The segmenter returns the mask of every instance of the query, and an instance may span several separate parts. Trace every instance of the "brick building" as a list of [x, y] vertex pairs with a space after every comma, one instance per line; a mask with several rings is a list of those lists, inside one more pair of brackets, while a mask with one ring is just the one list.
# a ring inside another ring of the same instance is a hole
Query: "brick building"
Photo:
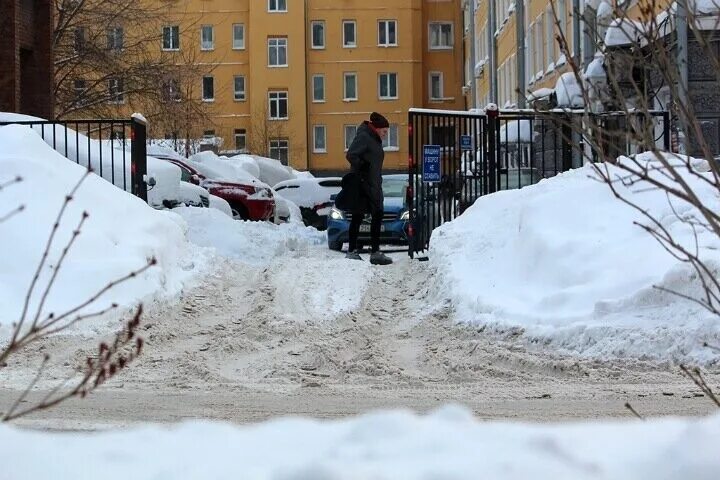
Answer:
[[16, 112], [48, 118], [53, 118], [53, 63], [52, 46], [53, 24], [53, 0], [0, 0], [0, 82], [0, 111]]

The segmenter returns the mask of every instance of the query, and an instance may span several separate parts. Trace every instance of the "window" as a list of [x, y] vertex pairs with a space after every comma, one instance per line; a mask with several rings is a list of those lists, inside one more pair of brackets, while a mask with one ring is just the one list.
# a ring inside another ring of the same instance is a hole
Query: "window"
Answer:
[[325, 23], [322, 21], [313, 21], [311, 30], [312, 40], [312, 49], [321, 49], [325, 48]]
[[232, 48], [238, 50], [245, 49], [245, 31], [244, 24], [233, 24], [233, 44]]
[[210, 130], [205, 130], [203, 133], [203, 138], [207, 139], [211, 139], [215, 137], [215, 130], [213, 129], [208, 129]]
[[179, 50], [180, 46], [179, 30], [179, 26], [164, 26], [163, 29], [163, 50]]
[[246, 150], [247, 146], [247, 140], [246, 129], [235, 129], [234, 132], [235, 149], [241, 151]]
[[268, 66], [275, 67], [287, 67], [287, 37], [281, 38], [268, 38]]
[[162, 83], [162, 97], [165, 102], [176, 101], [180, 101], [181, 97], [179, 81], [176, 79], [170, 79]]
[[397, 88], [397, 73], [381, 73], [379, 76], [379, 99], [398, 99]]
[[344, 73], [344, 100], [358, 100], [357, 73], [351, 72], [353, 73]]
[[387, 47], [390, 46], [397, 46], [397, 22], [394, 20], [382, 20], [378, 22], [378, 45]]
[[387, 135], [383, 140], [383, 149], [394, 151], [393, 150], [399, 149], [398, 136], [398, 124], [390, 124]]
[[245, 86], [246, 88], [245, 76], [238, 75], [234, 77], [234, 101], [246, 101], [246, 95]]
[[124, 37], [124, 31], [122, 27], [113, 27], [107, 29], [107, 50], [113, 50], [118, 51], [123, 49]]
[[268, 0], [268, 11], [271, 12], [287, 12], [287, 0]]
[[545, 43], [546, 51], [545, 53], [548, 70], [552, 70], [554, 67], [555, 56], [554, 25], [555, 18], [551, 7], [548, 7], [545, 14], [546, 23], [545, 30]]
[[269, 103], [269, 118], [273, 120], [288, 119], [288, 91], [272, 91], [268, 93]]
[[78, 80], [74, 80], [73, 85], [75, 104], [78, 105], [83, 105], [86, 101], [85, 97], [87, 88], [87, 84], [85, 80], [80, 79]]
[[429, 26], [430, 49], [436, 50], [437, 49], [453, 49], [453, 23], [442, 23], [438, 22], [436, 23], [430, 23]]
[[201, 50], [214, 50], [214, 30], [213, 26], [207, 25], [202, 25], [201, 28]]
[[535, 33], [534, 40], [535, 44], [534, 48], [535, 52], [535, 58], [534, 73], [537, 79], [541, 78], [544, 73], [543, 42], [543, 14], [537, 20], [535, 24]]
[[344, 129], [345, 151], [347, 151], [352, 143], [356, 135], [357, 130], [357, 126], [353, 125], [344, 125]]
[[314, 142], [313, 151], [316, 153], [326, 153], [326, 125], [315, 125], [313, 128], [314, 136], [313, 134]]
[[112, 78], [108, 80], [108, 94], [110, 103], [124, 103], [124, 91], [123, 80], [120, 78]]
[[430, 100], [442, 100], [444, 96], [443, 93], [443, 74], [440, 72], [430, 72]]
[[287, 139], [278, 138], [276, 139], [271, 139], [269, 143], [269, 154], [271, 158], [278, 160], [284, 165], [288, 165], [289, 151], [289, 143]]
[[313, 102], [325, 102], [325, 79], [324, 75], [313, 75]]
[[203, 101], [214, 101], [214, 77], [210, 76], [204, 76], [202, 80], [202, 97]]
[[75, 53], [78, 53], [84, 51], [86, 46], [86, 31], [85, 27], [77, 27], [74, 31], [74, 49]]
[[353, 48], [357, 46], [356, 31], [356, 21], [343, 21], [343, 47], [348, 48]]

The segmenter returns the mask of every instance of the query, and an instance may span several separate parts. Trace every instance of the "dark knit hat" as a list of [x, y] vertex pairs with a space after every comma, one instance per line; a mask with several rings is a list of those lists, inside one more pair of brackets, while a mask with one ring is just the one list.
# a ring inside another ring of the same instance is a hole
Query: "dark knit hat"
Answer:
[[382, 115], [376, 112], [372, 112], [370, 116], [370, 123], [376, 128], [389, 128], [389, 123], [387, 119]]

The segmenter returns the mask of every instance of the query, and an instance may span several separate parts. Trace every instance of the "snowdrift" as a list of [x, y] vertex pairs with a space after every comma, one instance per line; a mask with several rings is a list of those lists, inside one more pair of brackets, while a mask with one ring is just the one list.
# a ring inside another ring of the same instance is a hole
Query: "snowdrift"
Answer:
[[[719, 361], [717, 353], [703, 346], [703, 342], [720, 345], [720, 321], [695, 304], [655, 288], [659, 286], [696, 297], [701, 296], [702, 290], [693, 270], [677, 260], [634, 222], [648, 222], [639, 213], [614, 197], [608, 186], [598, 180], [590, 165], [520, 190], [501, 192], [481, 198], [462, 216], [434, 231], [431, 240], [431, 260], [437, 270], [436, 291], [445, 293], [454, 303], [457, 321], [491, 326], [502, 332], [509, 327], [521, 327], [528, 342], [550, 345], [561, 352], [602, 359], [622, 357], [715, 363]], [[695, 240], [691, 229], [673, 214], [692, 215], [696, 211], [689, 205], [674, 200], [671, 205], [662, 192], [637, 184], [632, 189], [618, 185], [620, 193], [631, 198], [662, 221], [663, 226], [685, 245], [693, 247]], [[720, 265], [720, 241], [712, 235], [702, 233], [699, 238], [700, 254], [712, 265]], [[720, 208], [716, 190], [685, 174], [706, 204], [716, 211]]]

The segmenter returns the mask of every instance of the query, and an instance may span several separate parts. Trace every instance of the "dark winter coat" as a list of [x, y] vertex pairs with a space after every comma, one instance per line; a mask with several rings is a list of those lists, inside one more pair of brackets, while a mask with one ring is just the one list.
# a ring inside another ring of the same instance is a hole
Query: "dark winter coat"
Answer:
[[351, 171], [360, 177], [362, 190], [366, 196], [371, 210], [382, 211], [384, 200], [382, 188], [382, 172], [384, 157], [384, 152], [381, 138], [370, 126], [369, 122], [365, 121], [358, 127], [356, 135], [348, 150], [346, 157], [351, 166]]

